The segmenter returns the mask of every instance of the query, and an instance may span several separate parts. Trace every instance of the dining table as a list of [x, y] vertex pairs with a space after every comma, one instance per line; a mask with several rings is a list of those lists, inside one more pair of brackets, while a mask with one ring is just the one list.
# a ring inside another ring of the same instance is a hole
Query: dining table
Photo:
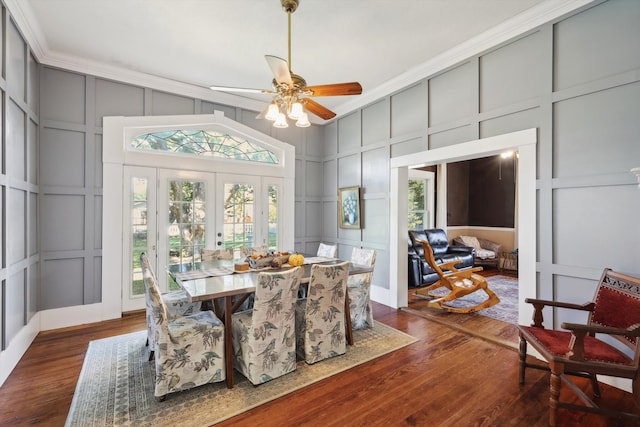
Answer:
[[[184, 289], [192, 302], [201, 301], [211, 301], [215, 314], [225, 323], [225, 360], [226, 384], [229, 389], [234, 386], [232, 331], [232, 314], [239, 309], [250, 295], [255, 292], [258, 281], [258, 274], [263, 271], [273, 272], [284, 271], [294, 267], [285, 264], [278, 268], [267, 267], [260, 269], [250, 269], [246, 271], [235, 271], [234, 266], [240, 260], [217, 260], [211, 261], [168, 265], [168, 272], [180, 287]], [[311, 269], [313, 264], [333, 265], [345, 262], [341, 259], [309, 256], [304, 258], [303, 272], [300, 282], [301, 286], [309, 283], [311, 275]], [[353, 337], [349, 305], [348, 288], [345, 300], [345, 328], [346, 340], [349, 345], [353, 345]], [[373, 271], [373, 267], [356, 264], [349, 262], [349, 275], [369, 273]]]

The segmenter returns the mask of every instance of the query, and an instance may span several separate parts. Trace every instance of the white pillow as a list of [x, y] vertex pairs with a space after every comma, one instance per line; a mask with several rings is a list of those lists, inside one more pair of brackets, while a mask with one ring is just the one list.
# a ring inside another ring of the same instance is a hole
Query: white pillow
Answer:
[[473, 236], [459, 236], [460, 240], [467, 246], [473, 247], [477, 250], [481, 250], [482, 249], [479, 242], [477, 238]]

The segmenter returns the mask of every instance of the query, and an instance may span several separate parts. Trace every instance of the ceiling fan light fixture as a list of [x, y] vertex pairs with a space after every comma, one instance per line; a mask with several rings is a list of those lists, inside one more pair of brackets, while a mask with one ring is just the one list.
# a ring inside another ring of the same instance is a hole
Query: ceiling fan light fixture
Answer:
[[288, 128], [288, 124], [284, 113], [279, 113], [273, 125], [274, 127], [279, 128]]
[[271, 121], [275, 121], [278, 119], [278, 115], [280, 114], [278, 106], [274, 103], [271, 103], [268, 108], [267, 113], [264, 118]]
[[304, 113], [302, 104], [300, 102], [296, 101], [291, 106], [288, 116], [290, 118], [293, 120], [297, 120], [301, 118]]
[[296, 126], [304, 128], [304, 127], [308, 127], [310, 126], [310, 122], [308, 118], [308, 114], [304, 112], [303, 112], [300, 117], [300, 118], [297, 119]]

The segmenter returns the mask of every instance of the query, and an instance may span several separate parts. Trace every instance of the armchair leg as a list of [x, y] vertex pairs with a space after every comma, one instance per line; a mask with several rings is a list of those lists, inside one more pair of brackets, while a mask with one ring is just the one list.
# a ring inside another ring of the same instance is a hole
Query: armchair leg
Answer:
[[550, 386], [549, 409], [549, 425], [552, 427], [556, 427], [557, 423], [557, 414], [559, 401], [561, 380], [561, 375], [552, 370], [550, 378]]
[[525, 380], [526, 359], [527, 349], [527, 341], [521, 336], [519, 346], [519, 354], [520, 358], [519, 367], [519, 384], [524, 384]]
[[590, 376], [593, 392], [594, 397], [598, 398], [601, 397], [601, 393], [599, 385], [597, 379], [596, 374], [591, 374]]

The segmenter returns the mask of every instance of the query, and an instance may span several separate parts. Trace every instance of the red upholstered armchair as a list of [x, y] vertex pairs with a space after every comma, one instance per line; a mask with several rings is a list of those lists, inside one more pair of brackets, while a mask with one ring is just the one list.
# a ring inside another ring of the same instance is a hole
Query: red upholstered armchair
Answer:
[[[605, 415], [631, 417], [640, 423], [640, 409], [633, 413], [617, 412], [601, 408], [570, 380], [572, 376], [590, 377], [594, 396], [599, 398], [600, 392], [596, 376], [597, 374], [631, 379], [636, 406], [640, 408], [640, 309], [640, 279], [605, 269], [598, 285], [594, 300], [583, 305], [526, 298], [526, 302], [533, 304], [535, 310], [532, 327], [518, 325], [520, 336], [520, 384], [524, 383], [526, 367], [550, 370], [549, 424], [555, 427], [558, 407], [597, 413]], [[542, 328], [543, 318], [542, 310], [545, 306], [581, 310], [589, 312], [588, 322], [584, 324], [562, 323], [562, 330], [551, 330]], [[567, 384], [585, 405], [577, 405], [559, 401], [561, 383]], [[548, 368], [526, 363], [527, 344], [531, 344], [542, 356], [548, 364]]]

